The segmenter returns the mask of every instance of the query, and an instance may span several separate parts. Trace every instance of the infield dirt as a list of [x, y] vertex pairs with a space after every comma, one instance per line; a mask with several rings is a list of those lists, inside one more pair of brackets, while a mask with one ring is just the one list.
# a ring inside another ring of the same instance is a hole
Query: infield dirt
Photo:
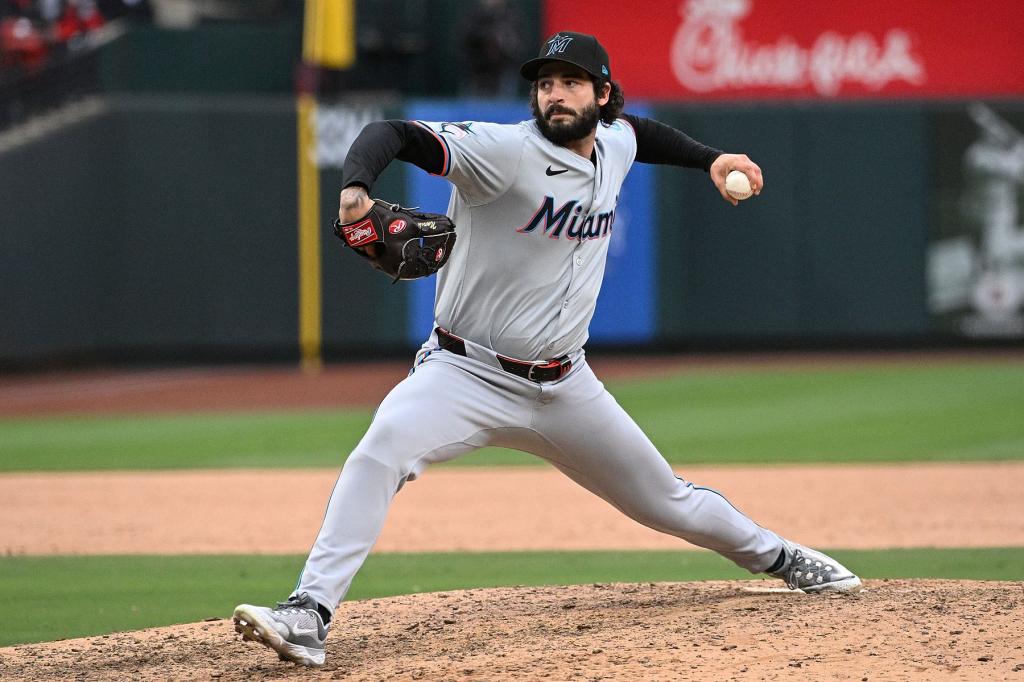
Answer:
[[[251, 470], [148, 472], [26, 473], [0, 475], [0, 552], [8, 555], [236, 553], [251, 554], [306, 554], [319, 528], [338, 470]], [[995, 547], [1024, 546], [1024, 462], [914, 463], [903, 464], [682, 467], [679, 473], [687, 479], [725, 492], [731, 502], [763, 525], [810, 546], [855, 549], [902, 547]], [[374, 551], [423, 552], [474, 551], [696, 549], [676, 538], [642, 527], [550, 467], [435, 469], [401, 490]], [[265, 499], [274, 511], [253, 521], [249, 498]], [[856, 513], [829, 514], [829, 524], [820, 523], [819, 511], [848, 508]], [[798, 503], [779, 504], [778, 490], [799, 494]], [[305, 495], [282, 498], [277, 490], [305, 490]], [[246, 490], [246, 496], [231, 495], [231, 491]]]
[[735, 582], [621, 584], [472, 590], [343, 603], [336, 616], [325, 667], [314, 671], [278, 661], [274, 653], [258, 645], [239, 642], [228, 619], [97, 637], [0, 649], [0, 678], [21, 680], [220, 679], [475, 680], [514, 679], [589, 680], [785, 680], [793, 679], [930, 680], [1024, 679], [1024, 641], [1019, 630], [1024, 617], [1024, 583], [945, 581], [868, 581], [864, 593], [808, 596], [781, 589], [777, 580]]

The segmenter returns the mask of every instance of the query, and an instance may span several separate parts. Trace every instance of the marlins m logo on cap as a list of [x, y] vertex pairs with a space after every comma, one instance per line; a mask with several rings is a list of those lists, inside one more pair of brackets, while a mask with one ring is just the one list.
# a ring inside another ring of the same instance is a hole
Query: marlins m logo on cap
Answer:
[[595, 78], [611, 80], [610, 63], [607, 53], [594, 36], [571, 31], [559, 31], [540, 45], [539, 56], [524, 63], [520, 70], [520, 74], [529, 81], [537, 81], [539, 69], [546, 64], [554, 61], [567, 63], [580, 67]]
[[560, 34], [557, 34], [548, 41], [548, 48], [546, 56], [548, 56], [564, 52], [573, 38], [572, 36], [564, 36]]

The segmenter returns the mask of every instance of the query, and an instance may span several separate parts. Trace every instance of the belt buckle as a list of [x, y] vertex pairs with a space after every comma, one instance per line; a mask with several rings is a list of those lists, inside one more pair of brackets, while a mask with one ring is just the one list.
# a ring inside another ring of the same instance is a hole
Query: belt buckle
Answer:
[[540, 380], [535, 379], [533, 376], [533, 371], [539, 367], [548, 367], [549, 363], [543, 364], [530, 364], [526, 375], [527, 380], [535, 382], [540, 384]]
[[548, 362], [539, 364], [530, 364], [527, 374], [527, 379], [538, 383], [541, 381], [533, 377], [533, 373], [535, 369], [548, 369], [558, 367], [560, 371], [559, 372], [558, 378], [563, 377], [571, 366], [571, 361], [567, 356], [559, 360], [552, 360]]

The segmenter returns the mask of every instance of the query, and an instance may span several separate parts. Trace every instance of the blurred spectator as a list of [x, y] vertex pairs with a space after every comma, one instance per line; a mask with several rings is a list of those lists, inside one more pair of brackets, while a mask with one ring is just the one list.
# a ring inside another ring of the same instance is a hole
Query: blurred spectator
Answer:
[[74, 49], [82, 37], [106, 24], [108, 20], [124, 17], [145, 18], [150, 17], [149, 0], [0, 0], [0, 70], [5, 68], [32, 72], [37, 70], [56, 54], [63, 52], [65, 48]]
[[81, 36], [104, 25], [105, 21], [96, 4], [95, 0], [68, 0], [60, 16], [54, 25], [52, 35], [54, 40], [59, 43], [69, 44]]
[[518, 72], [521, 42], [521, 17], [505, 0], [480, 0], [478, 7], [469, 17], [465, 25], [462, 44], [464, 61], [468, 71], [468, 80], [464, 88], [464, 94], [475, 96], [486, 96], [515, 97], [519, 81]]
[[98, 5], [98, 0], [0, 0], [0, 130], [94, 90], [96, 81], [94, 51], [89, 48], [97, 43], [87, 38], [106, 24], [107, 20]]
[[[37, 72], [68, 50], [74, 50], [81, 38], [90, 32], [103, 26], [106, 21], [95, 0], [0, 0], [0, 80]], [[120, 4], [140, 4], [141, 0], [121, 0]]]
[[51, 24], [57, 20], [60, 16], [62, 11], [62, 6], [63, 0], [36, 0], [37, 12], [41, 20], [47, 24]]
[[49, 46], [38, 21], [34, 21], [29, 12], [24, 13], [11, 11], [6, 13], [0, 21], [0, 67], [9, 70], [32, 72], [39, 70], [45, 62], [49, 53]]

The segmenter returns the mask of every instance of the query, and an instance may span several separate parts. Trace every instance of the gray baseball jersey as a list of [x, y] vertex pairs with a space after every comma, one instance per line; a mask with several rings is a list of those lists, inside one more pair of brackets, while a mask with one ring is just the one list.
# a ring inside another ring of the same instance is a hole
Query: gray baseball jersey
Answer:
[[545, 139], [532, 119], [513, 126], [479, 122], [455, 123], [418, 123], [433, 132], [447, 154], [442, 174], [454, 185], [448, 212], [457, 226], [458, 241], [447, 265], [438, 274], [435, 313], [437, 324], [455, 334], [513, 358], [539, 360], [569, 355], [583, 347], [601, 286], [619, 191], [636, 154], [636, 137], [629, 124], [623, 118], [608, 126], [598, 125], [594, 151], [596, 163]]
[[[622, 118], [610, 126], [598, 125], [593, 162], [546, 140], [532, 121], [513, 125], [482, 123], [418, 123], [444, 148], [442, 174], [454, 185], [449, 211], [457, 226], [458, 240], [447, 265], [439, 272], [435, 311], [436, 323], [459, 338], [457, 351], [444, 349], [435, 330], [418, 354], [413, 371], [381, 402], [368, 431], [347, 460], [331, 497], [322, 526], [296, 589], [333, 608], [344, 596], [379, 533], [395, 493], [430, 466], [493, 445], [522, 450], [540, 456], [581, 485], [641, 523], [714, 550], [753, 572], [765, 571], [779, 555], [783, 540], [736, 510], [721, 494], [677, 478], [662, 455], [592, 373], [582, 349], [600, 288], [620, 186], [637, 153], [637, 138], [630, 124]], [[537, 382], [505, 371], [496, 355], [531, 361], [569, 356], [571, 371], [556, 380]]]

